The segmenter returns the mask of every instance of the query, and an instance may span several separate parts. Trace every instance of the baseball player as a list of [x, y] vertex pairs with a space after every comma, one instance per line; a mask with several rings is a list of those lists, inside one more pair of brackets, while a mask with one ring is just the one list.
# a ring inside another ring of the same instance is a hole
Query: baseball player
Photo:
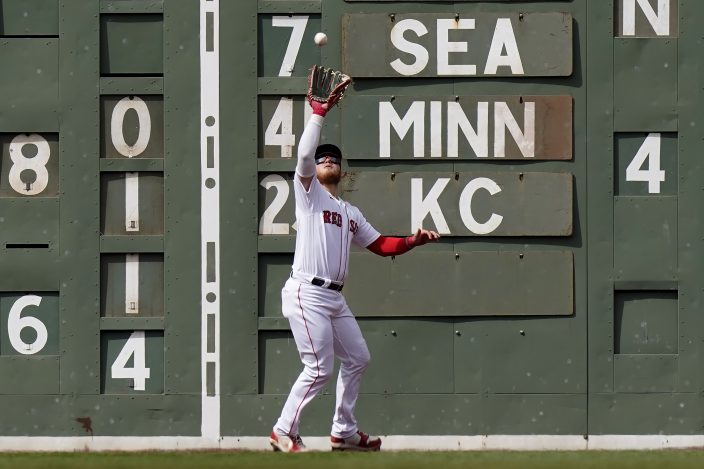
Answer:
[[289, 322], [304, 368], [294, 384], [269, 439], [274, 451], [299, 452], [306, 449], [299, 434], [299, 423], [303, 409], [332, 377], [335, 355], [341, 362], [336, 391], [336, 402], [331, 434], [332, 450], [377, 451], [381, 446], [381, 439], [361, 432], [358, 428], [354, 413], [361, 377], [370, 360], [370, 354], [359, 327], [341, 292], [348, 272], [350, 246], [352, 242], [382, 256], [400, 255], [415, 247], [440, 238], [436, 232], [419, 229], [414, 235], [404, 238], [382, 237], [365, 219], [360, 210], [338, 197], [342, 155], [339, 148], [330, 144], [318, 145], [325, 114], [339, 99], [341, 93], [333, 93], [326, 103], [321, 103], [308, 98], [314, 112], [300, 138], [294, 184], [296, 207], [297, 232], [295, 253], [291, 276], [282, 290], [282, 312]]

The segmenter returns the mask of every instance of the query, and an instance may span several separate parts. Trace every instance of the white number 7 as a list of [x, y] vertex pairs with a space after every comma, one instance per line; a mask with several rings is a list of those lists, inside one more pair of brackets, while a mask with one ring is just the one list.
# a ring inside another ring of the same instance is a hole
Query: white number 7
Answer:
[[[665, 181], [665, 171], [660, 169], [661, 133], [650, 133], [647, 137], [626, 169], [626, 181], [631, 181], [648, 182], [648, 193], [660, 193], [660, 184]], [[647, 159], [649, 160], [648, 169], [646, 170], [641, 169]]]
[[272, 16], [272, 26], [277, 27], [293, 27], [292, 31], [280, 70], [278, 76], [285, 77], [290, 77], [294, 68], [295, 63], [300, 47], [309, 16]]

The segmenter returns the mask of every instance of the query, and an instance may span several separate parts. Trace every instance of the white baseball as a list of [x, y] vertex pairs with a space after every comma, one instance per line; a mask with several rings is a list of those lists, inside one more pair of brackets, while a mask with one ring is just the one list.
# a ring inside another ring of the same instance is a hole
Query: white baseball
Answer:
[[323, 46], [327, 44], [328, 39], [326, 34], [322, 32], [319, 32], [315, 34], [314, 39], [315, 44], [319, 46]]

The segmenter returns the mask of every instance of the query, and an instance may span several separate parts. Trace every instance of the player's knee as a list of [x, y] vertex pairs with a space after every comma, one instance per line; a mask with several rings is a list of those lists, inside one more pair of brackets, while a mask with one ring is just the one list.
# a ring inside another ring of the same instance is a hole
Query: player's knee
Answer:
[[366, 348], [358, 354], [355, 358], [354, 362], [354, 366], [357, 370], [362, 371], [366, 370], [369, 365], [371, 358], [369, 350]]
[[328, 363], [322, 363], [311, 366], [306, 366], [306, 373], [311, 378], [319, 382], [323, 383], [329, 381], [333, 374], [334, 370], [334, 363], [326, 364]]

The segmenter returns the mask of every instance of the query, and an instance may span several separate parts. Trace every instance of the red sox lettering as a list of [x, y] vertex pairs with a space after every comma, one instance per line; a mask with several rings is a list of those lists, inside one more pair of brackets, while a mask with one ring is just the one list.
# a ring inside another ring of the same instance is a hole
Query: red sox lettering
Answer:
[[[332, 224], [342, 228], [342, 215], [336, 212], [327, 210], [322, 211], [323, 218], [323, 222], [327, 224]], [[349, 223], [349, 231], [354, 234], [356, 234], [358, 230], [358, 223], [350, 218]]]

